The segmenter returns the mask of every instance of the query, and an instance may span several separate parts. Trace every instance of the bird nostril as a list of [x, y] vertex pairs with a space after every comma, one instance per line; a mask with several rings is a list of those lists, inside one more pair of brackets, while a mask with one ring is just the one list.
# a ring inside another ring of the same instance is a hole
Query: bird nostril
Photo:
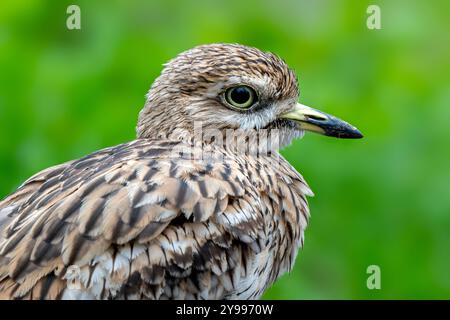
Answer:
[[326, 117], [322, 117], [315, 115], [308, 115], [308, 118], [313, 120], [320, 121], [324, 121], [328, 119]]

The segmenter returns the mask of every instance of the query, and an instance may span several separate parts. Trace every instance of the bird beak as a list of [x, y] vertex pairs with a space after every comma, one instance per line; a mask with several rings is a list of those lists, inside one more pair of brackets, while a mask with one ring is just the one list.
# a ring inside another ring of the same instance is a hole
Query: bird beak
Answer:
[[344, 121], [333, 116], [307, 106], [297, 103], [295, 107], [290, 111], [280, 116], [280, 118], [285, 119], [293, 120], [297, 122], [302, 130], [311, 131], [328, 136], [340, 138], [348, 138], [353, 139], [362, 138], [363, 136], [358, 129]]

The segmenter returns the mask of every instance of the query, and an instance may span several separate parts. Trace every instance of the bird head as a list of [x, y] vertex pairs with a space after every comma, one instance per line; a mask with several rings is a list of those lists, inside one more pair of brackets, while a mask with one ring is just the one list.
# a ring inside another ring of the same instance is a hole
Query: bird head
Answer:
[[161, 74], [154, 82], [147, 96], [146, 104], [140, 114], [137, 130], [139, 138], [146, 138], [166, 136], [186, 136], [194, 131], [196, 122], [205, 131], [211, 130], [225, 134], [226, 130], [239, 130], [247, 135], [257, 135], [261, 132], [277, 130], [281, 146], [289, 144], [293, 138], [302, 136], [305, 130], [340, 138], [361, 138], [362, 134], [353, 126], [333, 116], [298, 103], [299, 91], [296, 75], [281, 58], [271, 53], [263, 52], [258, 49], [235, 44], [210, 44], [196, 47], [180, 54], [166, 64]]

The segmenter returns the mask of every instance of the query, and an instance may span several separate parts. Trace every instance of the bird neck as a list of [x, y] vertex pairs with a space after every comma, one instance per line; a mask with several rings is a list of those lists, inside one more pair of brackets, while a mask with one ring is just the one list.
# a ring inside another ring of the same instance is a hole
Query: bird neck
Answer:
[[205, 128], [195, 123], [190, 128], [186, 124], [179, 126], [172, 122], [172, 125], [167, 123], [154, 126], [150, 126], [140, 127], [138, 124], [138, 139], [162, 140], [177, 141], [183, 142], [188, 145], [199, 147], [218, 148], [234, 154], [240, 154], [250, 156], [258, 156], [270, 155], [274, 152], [278, 151], [282, 142], [277, 132], [266, 130], [256, 130], [228, 129]]

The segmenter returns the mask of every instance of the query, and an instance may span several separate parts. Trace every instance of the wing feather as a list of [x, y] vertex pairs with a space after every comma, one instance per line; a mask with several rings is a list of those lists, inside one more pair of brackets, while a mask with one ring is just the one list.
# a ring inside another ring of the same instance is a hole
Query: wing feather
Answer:
[[[217, 153], [219, 161], [192, 157], [199, 152], [192, 146], [181, 157], [177, 147], [182, 142], [141, 140], [136, 140], [129, 143], [102, 150], [77, 160], [46, 169], [27, 180], [17, 191], [0, 202], [0, 298], [55, 298], [80, 297], [109, 298], [114, 297], [159, 298], [163, 296], [175, 298], [221, 298], [233, 292], [252, 267], [245, 259], [262, 251], [270, 228], [275, 228], [266, 202], [278, 203], [277, 207], [290, 212], [302, 212], [302, 218], [307, 219], [306, 199], [287, 195], [286, 186], [273, 187], [268, 181], [275, 178], [276, 172], [269, 173], [273, 178], [262, 177], [259, 165], [250, 173], [247, 164]], [[297, 196], [309, 189], [300, 176], [289, 182], [297, 186]], [[281, 204], [280, 196], [290, 200]], [[284, 171], [290, 174], [289, 168]]]

